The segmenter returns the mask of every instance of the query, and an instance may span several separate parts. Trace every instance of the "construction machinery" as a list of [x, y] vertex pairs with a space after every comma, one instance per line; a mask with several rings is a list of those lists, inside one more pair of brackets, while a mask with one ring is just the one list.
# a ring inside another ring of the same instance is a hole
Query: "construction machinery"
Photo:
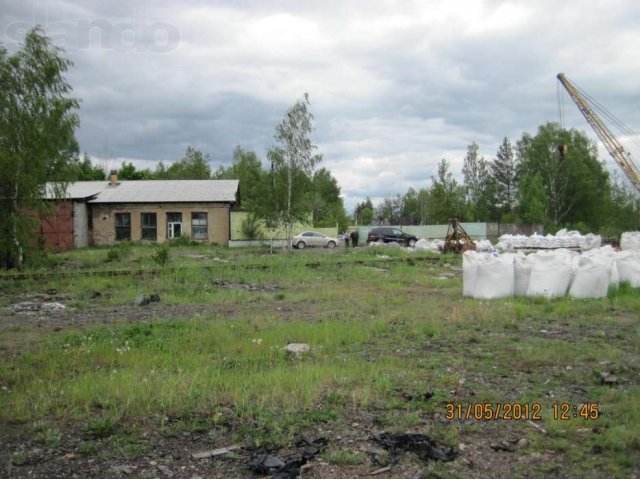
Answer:
[[445, 253], [461, 253], [468, 250], [475, 250], [476, 246], [459, 222], [457, 218], [450, 218], [449, 224], [442, 251]]
[[[559, 81], [569, 94], [587, 121], [591, 126], [610, 154], [623, 171], [633, 186], [640, 192], [640, 170], [633, 160], [629, 152], [625, 150], [600, 117], [596, 113], [597, 110], [604, 116], [611, 120], [615, 124], [625, 133], [632, 135], [636, 135], [634, 132], [627, 128], [601, 105], [573, 83], [569, 81], [563, 73], [559, 73], [557, 77]], [[559, 149], [561, 157], [566, 153], [566, 145], [560, 145]]]

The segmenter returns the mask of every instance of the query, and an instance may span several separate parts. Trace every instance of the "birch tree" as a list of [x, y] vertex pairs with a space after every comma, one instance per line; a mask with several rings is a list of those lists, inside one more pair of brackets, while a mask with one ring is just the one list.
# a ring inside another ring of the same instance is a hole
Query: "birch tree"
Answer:
[[[302, 186], [301, 182], [296, 182], [296, 178], [303, 177], [309, 178], [313, 174], [314, 168], [322, 161], [322, 155], [315, 153], [318, 147], [311, 141], [311, 134], [313, 130], [313, 116], [309, 110], [309, 97], [306, 92], [287, 112], [281, 122], [277, 125], [274, 137], [278, 144], [268, 155], [272, 163], [272, 170], [273, 182], [284, 183], [283, 193], [285, 193], [284, 202], [275, 204], [272, 214], [285, 229], [291, 250], [290, 241], [293, 225], [297, 222], [310, 220], [310, 212], [304, 201], [307, 192], [298, 187]], [[281, 186], [274, 186], [276, 190]]]
[[56, 189], [61, 195], [64, 190], [64, 181], [70, 178], [73, 159], [77, 157], [78, 146], [73, 133], [79, 122], [76, 112], [78, 101], [70, 96], [71, 88], [63, 76], [72, 62], [62, 57], [62, 50], [54, 46], [38, 26], [27, 32], [21, 49], [10, 56], [5, 46], [0, 46], [0, 262], [5, 268], [22, 267], [27, 238], [33, 238], [34, 223], [30, 218], [32, 214], [45, 209], [43, 197], [45, 181], [59, 181], [61, 188]]

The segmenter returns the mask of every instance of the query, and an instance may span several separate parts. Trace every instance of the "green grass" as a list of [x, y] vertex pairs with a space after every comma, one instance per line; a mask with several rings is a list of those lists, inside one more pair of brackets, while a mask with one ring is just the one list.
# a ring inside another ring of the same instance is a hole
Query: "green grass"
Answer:
[[[97, 317], [117, 309], [126, 312], [121, 320], [104, 325], [92, 322], [55, 331], [34, 329], [32, 324], [0, 329], [0, 418], [4, 424], [25, 423], [41, 446], [56, 448], [69, 423], [82, 433], [77, 453], [133, 458], [151, 448], [137, 437], [144, 427], [156, 429], [168, 438], [178, 438], [185, 432], [197, 432], [258, 447], [289, 445], [304, 429], [325, 428], [348, 430], [355, 417], [375, 418], [375, 429], [385, 431], [425, 430], [445, 445], [480, 443], [506, 435], [529, 439], [528, 452], [546, 456], [536, 465], [515, 465], [505, 470], [516, 476], [619, 476], [631, 476], [640, 466], [640, 408], [638, 404], [640, 363], [640, 291], [623, 285], [601, 300], [513, 298], [488, 302], [461, 298], [460, 257], [447, 256], [437, 261], [404, 262], [409, 255], [401, 250], [379, 248], [270, 254], [264, 249], [238, 250], [196, 245], [171, 246], [171, 267], [141, 276], [105, 276], [93, 273], [108, 269], [157, 269], [152, 245], [130, 245], [130, 254], [106, 263], [107, 249], [84, 249], [52, 257], [52, 271], [83, 271], [88, 275], [0, 282], [0, 306], [6, 306], [25, 297], [53, 290], [75, 313]], [[523, 422], [443, 422], [445, 402], [541, 402], [546, 436]], [[554, 420], [551, 407], [555, 401], [574, 404], [597, 402], [603, 415], [597, 420]], [[369, 461], [355, 446], [330, 445], [329, 463], [355, 468]], [[159, 309], [149, 317], [139, 318], [146, 307], [133, 307], [134, 297], [143, 294], [160, 294]], [[462, 464], [439, 464], [426, 473], [438, 476], [473, 476]], [[285, 353], [285, 345], [308, 342], [312, 351], [297, 358]], [[278, 290], [227, 289], [219, 283], [274, 287]], [[620, 379], [617, 385], [600, 385], [600, 374], [606, 370]], [[15, 450], [13, 464], [27, 461]], [[546, 458], [551, 450], [556, 461]]]

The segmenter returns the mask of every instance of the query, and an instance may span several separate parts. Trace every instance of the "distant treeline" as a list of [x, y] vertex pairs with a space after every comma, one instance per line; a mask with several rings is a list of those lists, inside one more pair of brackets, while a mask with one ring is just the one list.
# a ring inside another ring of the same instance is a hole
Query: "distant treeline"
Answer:
[[436, 175], [431, 177], [431, 184], [419, 189], [410, 188], [406, 193], [385, 199], [376, 207], [369, 199], [356, 205], [354, 216], [359, 224], [366, 225], [374, 221], [418, 225], [447, 223], [449, 218], [458, 217], [461, 221], [544, 224], [549, 232], [562, 226], [586, 232], [597, 232], [607, 236], [618, 236], [621, 231], [637, 230], [640, 215], [637, 192], [616, 171], [611, 177], [598, 157], [596, 144], [588, 139], [584, 133], [560, 128], [557, 123], [548, 123], [539, 127], [535, 137], [525, 132], [515, 146], [505, 137], [494, 158], [489, 160], [480, 155], [478, 146], [475, 142], [468, 146], [462, 170], [463, 183], [456, 181], [450, 169], [450, 163], [444, 159], [439, 163]]

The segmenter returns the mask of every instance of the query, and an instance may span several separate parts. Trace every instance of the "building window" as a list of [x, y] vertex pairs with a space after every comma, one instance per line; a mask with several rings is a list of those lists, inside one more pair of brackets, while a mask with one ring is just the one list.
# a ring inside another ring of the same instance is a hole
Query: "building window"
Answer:
[[157, 240], [157, 217], [156, 213], [141, 213], [141, 240]]
[[192, 238], [195, 239], [204, 240], [208, 239], [208, 217], [206, 212], [192, 212], [192, 225], [191, 229], [192, 233]]
[[116, 240], [131, 240], [131, 213], [115, 213], [115, 228]]
[[178, 212], [168, 212], [167, 215], [167, 238], [172, 239], [180, 237], [182, 232], [182, 213]]

